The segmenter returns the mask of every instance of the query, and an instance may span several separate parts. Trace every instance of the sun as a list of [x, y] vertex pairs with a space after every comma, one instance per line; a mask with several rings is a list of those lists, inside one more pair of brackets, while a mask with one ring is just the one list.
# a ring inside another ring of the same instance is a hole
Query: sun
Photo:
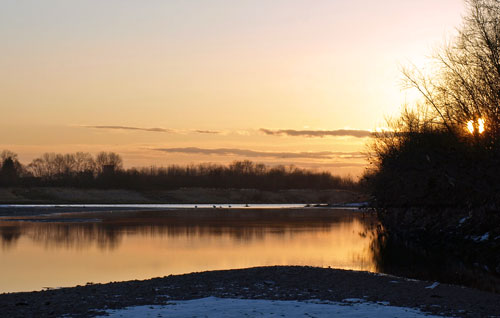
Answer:
[[467, 128], [470, 133], [472, 134], [474, 133], [474, 129], [473, 122], [471, 119], [467, 124]]
[[485, 131], [485, 127], [484, 126], [485, 122], [484, 119], [480, 118], [478, 120], [478, 131], [480, 134], [484, 132]]
[[[483, 118], [479, 118], [477, 121], [477, 131], [480, 135], [481, 134], [485, 131], [485, 121]], [[475, 121], [471, 120], [467, 122], [467, 130], [472, 134], [474, 134], [475, 130], [476, 130], [474, 126], [474, 122]]]

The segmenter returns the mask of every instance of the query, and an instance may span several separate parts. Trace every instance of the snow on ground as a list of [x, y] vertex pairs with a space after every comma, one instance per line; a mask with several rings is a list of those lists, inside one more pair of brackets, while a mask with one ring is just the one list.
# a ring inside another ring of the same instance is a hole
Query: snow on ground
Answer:
[[437, 287], [438, 285], [439, 287], [439, 283], [437, 282], [435, 282], [429, 286], [425, 287], [427, 289], [433, 289]]
[[439, 317], [437, 316], [430, 316], [420, 311], [408, 308], [389, 306], [387, 302], [372, 303], [357, 299], [347, 299], [342, 302], [326, 302], [317, 300], [303, 301], [282, 301], [247, 299], [236, 299], [209, 297], [205, 298], [185, 301], [173, 301], [167, 305], [147, 306], [140, 306], [130, 307], [118, 310], [108, 310], [109, 316], [114, 318], [159, 317], [179, 318], [190, 317], [224, 318], [235, 317], [288, 317], [294, 318], [303, 317], [347, 317], [351, 318], [380, 317], [414, 318], [427, 317]]

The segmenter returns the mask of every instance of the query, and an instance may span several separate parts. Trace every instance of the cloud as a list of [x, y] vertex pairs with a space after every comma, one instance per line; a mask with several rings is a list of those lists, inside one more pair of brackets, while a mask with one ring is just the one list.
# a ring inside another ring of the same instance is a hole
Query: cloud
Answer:
[[[365, 163], [359, 162], [345, 161], [343, 162], [321, 163], [300, 163], [300, 166], [310, 169], [327, 169], [338, 168], [359, 167], [365, 167], [368, 165]], [[289, 163], [292, 164], [297, 164], [295, 163]]]
[[361, 152], [354, 152], [350, 153], [346, 152], [332, 152], [328, 151], [318, 152], [269, 152], [230, 148], [221, 148], [211, 149], [192, 147], [185, 147], [183, 148], [157, 148], [153, 150], [171, 153], [196, 154], [209, 155], [236, 156], [255, 158], [273, 158], [300, 159], [298, 158], [307, 159], [329, 159], [336, 158], [349, 159], [366, 158]]
[[185, 130], [187, 131], [162, 128], [148, 128], [128, 126], [105, 125], [95, 125], [91, 126], [82, 126], [86, 128], [97, 129], [120, 130], [146, 131], [149, 132], [155, 132], [175, 134], [189, 133], [189, 132], [193, 133], [204, 134], [220, 134], [220, 131], [210, 130]]
[[220, 131], [208, 130], [193, 130], [193, 132], [201, 134], [218, 134], [222, 133]]
[[170, 133], [174, 132], [174, 130], [162, 128], [144, 128], [140, 127], [124, 126], [105, 125], [101, 126], [83, 126], [87, 128], [99, 129], [103, 129], [122, 130], [131, 130], [142, 131], [155, 132]]
[[347, 129], [331, 130], [330, 131], [324, 130], [293, 130], [289, 129], [285, 130], [273, 130], [262, 128], [261, 127], [260, 131], [267, 135], [274, 135], [279, 136], [283, 135], [290, 136], [316, 137], [321, 138], [327, 136], [347, 136], [359, 138], [371, 137], [374, 134], [370, 131], [366, 130], [351, 130]]
[[[348, 136], [361, 138], [373, 136], [372, 132], [365, 130], [348, 130], [344, 129], [328, 131], [322, 130], [272, 130], [261, 128], [259, 131], [267, 135], [273, 135], [278, 136], [282, 135], [293, 136], [316, 137], [335, 136]], [[212, 130], [192, 129], [194, 130], [181, 130], [162, 128], [149, 128], [129, 126], [107, 125], [88, 125], [90, 126], [82, 126], [86, 128], [97, 129], [118, 130], [141, 131], [177, 134], [195, 133], [198, 134], [222, 134], [222, 131]], [[245, 135], [249, 135], [249, 131], [236, 131], [235, 134]]]

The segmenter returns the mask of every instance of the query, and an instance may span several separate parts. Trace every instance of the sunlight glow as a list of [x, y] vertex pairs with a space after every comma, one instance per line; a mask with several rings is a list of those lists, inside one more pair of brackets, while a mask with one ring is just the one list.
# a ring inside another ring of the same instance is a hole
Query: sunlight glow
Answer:
[[[485, 121], [483, 118], [479, 118], [477, 121], [477, 130], [479, 134], [482, 134], [485, 130]], [[474, 122], [473, 120], [469, 120], [471, 121], [467, 122], [467, 127], [468, 131], [472, 134], [474, 134], [475, 130], [474, 126]]]
[[394, 131], [394, 130], [388, 127], [376, 127], [375, 130], [375, 132], [379, 132], [377, 133], [383, 132], [387, 132]]
[[478, 130], [480, 134], [484, 132], [485, 128], [484, 127], [484, 123], [485, 123], [484, 119], [480, 118], [478, 120]]
[[474, 129], [473, 122], [472, 120], [467, 123], [467, 127], [468, 131], [472, 134], [474, 133]]

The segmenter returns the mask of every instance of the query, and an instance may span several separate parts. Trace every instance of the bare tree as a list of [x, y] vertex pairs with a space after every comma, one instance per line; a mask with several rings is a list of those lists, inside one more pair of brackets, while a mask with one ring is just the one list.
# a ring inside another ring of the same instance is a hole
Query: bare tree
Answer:
[[373, 195], [381, 204], [468, 204], [491, 201], [500, 202], [500, 158], [500, 0], [466, 0], [468, 12], [454, 39], [443, 47], [435, 54], [429, 69], [425, 72], [413, 66], [402, 69], [406, 84], [420, 92], [422, 99], [415, 108], [405, 107], [398, 118], [389, 120], [390, 131], [376, 133], [369, 146], [369, 159], [374, 168], [367, 172], [367, 179], [371, 179]]
[[48, 171], [44, 162], [42, 158], [35, 158], [27, 167], [28, 172], [30, 173], [35, 177], [39, 178], [44, 177], [48, 175]]
[[9, 150], [2, 150], [2, 152], [0, 152], [0, 161], [2, 162], [9, 158], [10, 158], [15, 161], [19, 160], [18, 159], [18, 155], [15, 153]]
[[74, 168], [77, 173], [90, 172], [95, 172], [96, 166], [95, 160], [94, 159], [90, 153], [78, 152], [74, 154], [74, 156], [75, 161]]
[[2, 152], [0, 152], [0, 168], [3, 167], [4, 163], [8, 162], [9, 165], [12, 165], [12, 169], [16, 170], [16, 174], [24, 173], [24, 169], [23, 165], [19, 162], [18, 155], [15, 153], [9, 150], [2, 150]]
[[459, 135], [466, 131], [467, 123], [472, 122], [475, 132], [479, 131], [480, 120], [484, 120], [489, 135], [497, 137], [500, 131], [500, 0], [467, 0], [468, 14], [464, 19], [463, 25], [459, 28], [457, 37], [435, 54], [433, 61], [433, 71], [429, 74], [424, 74], [415, 67], [404, 68], [403, 73], [407, 85], [416, 89], [421, 93], [424, 103], [429, 109], [429, 113], [434, 119], [438, 119], [443, 127], [454, 134]]
[[91, 154], [87, 153], [78, 152], [74, 154], [67, 154], [45, 153], [40, 157], [33, 160], [27, 167], [28, 171], [35, 177], [51, 178], [68, 177], [83, 173], [95, 174], [96, 170], [96, 164]]
[[102, 173], [107, 169], [114, 171], [123, 169], [123, 161], [120, 155], [117, 154], [113, 152], [101, 152], [97, 154], [95, 161], [97, 167], [98, 173]]

